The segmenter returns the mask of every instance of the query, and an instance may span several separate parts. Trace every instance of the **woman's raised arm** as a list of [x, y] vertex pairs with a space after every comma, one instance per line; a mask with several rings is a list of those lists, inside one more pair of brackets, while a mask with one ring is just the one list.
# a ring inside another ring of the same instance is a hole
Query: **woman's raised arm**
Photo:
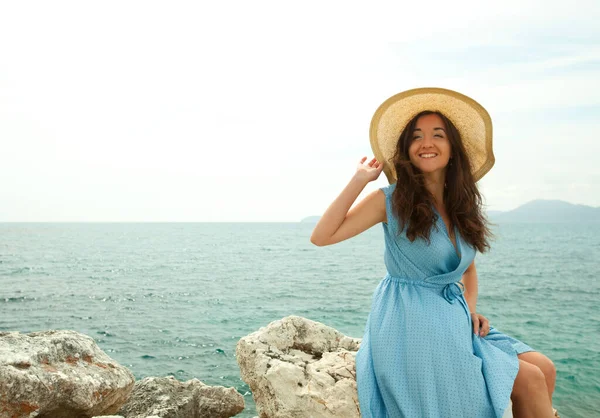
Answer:
[[318, 246], [322, 246], [334, 244], [352, 237], [368, 229], [374, 225], [386, 219], [385, 196], [381, 190], [374, 191], [368, 195], [351, 210], [352, 205], [368, 183], [378, 178], [383, 168], [383, 164], [374, 159], [366, 165], [362, 165], [367, 157], [362, 158], [354, 176], [340, 194], [331, 204], [319, 220], [313, 231], [310, 239], [312, 243]]

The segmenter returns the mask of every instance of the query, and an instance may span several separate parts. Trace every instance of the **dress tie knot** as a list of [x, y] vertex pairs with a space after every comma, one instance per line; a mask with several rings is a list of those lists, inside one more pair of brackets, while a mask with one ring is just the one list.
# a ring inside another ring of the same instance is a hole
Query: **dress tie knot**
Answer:
[[457, 297], [464, 294], [465, 288], [464, 284], [461, 282], [454, 282], [447, 285], [443, 287], [443, 295], [446, 300], [450, 303], [454, 303]]

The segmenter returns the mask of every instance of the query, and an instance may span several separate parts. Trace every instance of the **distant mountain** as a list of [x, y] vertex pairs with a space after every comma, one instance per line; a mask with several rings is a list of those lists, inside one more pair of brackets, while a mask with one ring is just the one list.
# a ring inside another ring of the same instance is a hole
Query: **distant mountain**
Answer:
[[578, 205], [559, 200], [547, 200], [537, 199], [524, 204], [510, 211], [503, 212], [493, 211], [488, 212], [489, 219], [493, 222], [577, 222], [600, 221], [600, 207], [594, 207], [583, 205]]
[[301, 222], [306, 223], [316, 223], [319, 221], [320, 217], [321, 216], [310, 216], [302, 219]]

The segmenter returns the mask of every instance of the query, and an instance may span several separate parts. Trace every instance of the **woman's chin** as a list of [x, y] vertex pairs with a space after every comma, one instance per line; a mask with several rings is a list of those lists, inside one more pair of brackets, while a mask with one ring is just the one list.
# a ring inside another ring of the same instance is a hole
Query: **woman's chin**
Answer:
[[431, 174], [437, 172], [441, 172], [445, 170], [445, 166], [436, 166], [424, 164], [423, 164], [416, 166], [422, 173], [427, 174]]

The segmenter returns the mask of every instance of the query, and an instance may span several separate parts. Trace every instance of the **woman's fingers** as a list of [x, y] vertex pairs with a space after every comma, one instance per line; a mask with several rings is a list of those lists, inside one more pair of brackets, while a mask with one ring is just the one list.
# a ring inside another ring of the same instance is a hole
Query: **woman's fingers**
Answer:
[[486, 318], [482, 316], [481, 317], [481, 323], [480, 328], [481, 328], [480, 332], [480, 336], [484, 337], [489, 333], [490, 329], [489, 320]]
[[473, 323], [473, 330], [475, 334], [481, 337], [485, 337], [489, 333], [490, 329], [490, 325], [488, 319], [482, 315], [476, 313], [472, 313], [471, 316]]
[[477, 314], [473, 313], [471, 316], [473, 324], [473, 330], [476, 335], [479, 335], [480, 325], [479, 317]]
[[383, 163], [374, 158], [365, 164], [367, 157], [362, 157], [358, 165], [357, 170], [366, 172], [376, 176], [374, 179], [378, 177], [381, 172], [383, 171], [384, 165]]
[[[370, 167], [376, 166], [374, 167], [377, 168], [378, 168], [382, 163], [376, 160], [378, 159], [374, 158], [369, 162], [366, 164]], [[360, 163], [361, 164], [365, 163], [365, 162], [367, 159], [366, 155], [365, 157], [361, 158]]]

